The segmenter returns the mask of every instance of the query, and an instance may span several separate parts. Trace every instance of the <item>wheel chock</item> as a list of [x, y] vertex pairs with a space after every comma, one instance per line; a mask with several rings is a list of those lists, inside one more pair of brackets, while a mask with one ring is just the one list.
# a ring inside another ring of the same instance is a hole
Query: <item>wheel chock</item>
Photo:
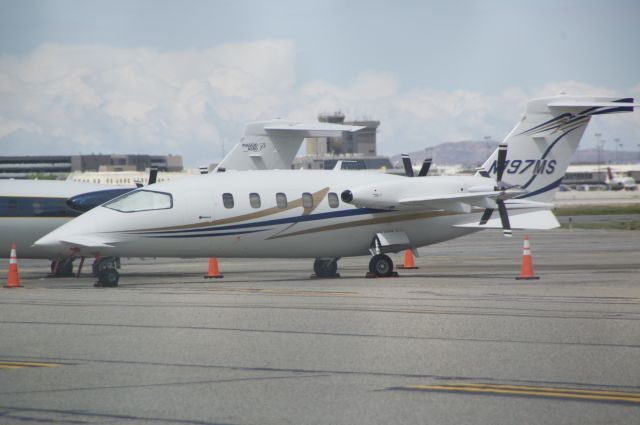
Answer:
[[391, 275], [392, 276], [377, 276], [376, 274], [369, 272], [368, 271], [365, 275], [365, 278], [371, 278], [369, 279], [378, 278], [395, 278], [400, 277], [398, 273], [394, 271], [393, 271]]
[[315, 274], [311, 274], [310, 277], [312, 279], [333, 279], [340, 278], [340, 273], [335, 273], [334, 275], [326, 276], [321, 276], [317, 275], [314, 273]]

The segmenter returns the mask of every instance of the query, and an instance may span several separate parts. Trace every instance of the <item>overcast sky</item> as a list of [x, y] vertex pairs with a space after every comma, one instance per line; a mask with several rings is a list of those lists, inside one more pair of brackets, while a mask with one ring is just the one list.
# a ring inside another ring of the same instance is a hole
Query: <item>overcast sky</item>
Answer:
[[[349, 119], [371, 118], [381, 120], [378, 148], [384, 155], [426, 148], [446, 141], [500, 139], [515, 125], [528, 98], [559, 93], [608, 95], [640, 97], [640, 1], [541, 0], [531, 1], [190, 1], [61, 1], [0, 0], [0, 145], [3, 154], [146, 153], [183, 154], [187, 167], [220, 160], [224, 143], [227, 150], [240, 139], [245, 122], [278, 117], [314, 121], [318, 113], [342, 110]], [[594, 133], [602, 132], [613, 150], [613, 138], [619, 138], [628, 151], [640, 150], [640, 117], [638, 113], [594, 119], [583, 140], [583, 148], [595, 145]]]

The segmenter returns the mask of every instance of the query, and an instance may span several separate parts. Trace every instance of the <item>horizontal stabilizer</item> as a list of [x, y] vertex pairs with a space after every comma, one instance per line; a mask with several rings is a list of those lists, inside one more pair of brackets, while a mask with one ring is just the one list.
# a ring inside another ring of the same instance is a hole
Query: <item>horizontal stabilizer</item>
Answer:
[[640, 104], [631, 102], [592, 102], [581, 100], [574, 101], [562, 101], [552, 102], [548, 104], [549, 107], [564, 108], [583, 107], [587, 108], [592, 107], [596, 108], [605, 107], [640, 107]]
[[270, 134], [277, 133], [285, 133], [299, 135], [306, 137], [340, 137], [343, 132], [354, 132], [366, 128], [362, 126], [342, 125], [338, 124], [317, 122], [317, 123], [282, 122], [277, 121], [263, 126], [266, 132]]
[[[509, 220], [512, 229], [531, 230], [547, 230], [561, 227], [553, 213], [549, 210], [538, 210], [536, 211], [523, 212], [519, 213], [514, 211], [509, 214]], [[496, 217], [488, 220], [486, 224], [480, 225], [477, 217], [466, 223], [455, 225], [454, 227], [485, 229], [502, 229], [503, 227], [500, 218]]]

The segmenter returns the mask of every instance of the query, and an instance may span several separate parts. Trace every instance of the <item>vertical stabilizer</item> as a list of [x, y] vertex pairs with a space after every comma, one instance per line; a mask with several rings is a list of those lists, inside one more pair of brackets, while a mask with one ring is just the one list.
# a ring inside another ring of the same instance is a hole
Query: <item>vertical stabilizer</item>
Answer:
[[304, 123], [281, 120], [268, 121], [251, 123], [245, 129], [245, 133], [241, 140], [225, 157], [218, 166], [217, 169], [236, 170], [277, 169], [290, 169], [292, 162], [304, 139], [310, 137], [341, 137], [344, 132], [355, 132], [365, 127], [324, 123]]
[[[505, 184], [519, 186], [528, 192], [517, 198], [549, 203], [553, 201], [554, 195], [564, 176], [571, 159], [578, 146], [591, 117], [597, 115], [624, 112], [632, 112], [635, 105], [632, 98], [588, 97], [561, 96], [531, 100], [527, 105], [525, 115], [503, 142], [509, 145], [503, 179]], [[483, 165], [480, 175], [487, 173], [495, 179], [497, 154], [497, 149]]]

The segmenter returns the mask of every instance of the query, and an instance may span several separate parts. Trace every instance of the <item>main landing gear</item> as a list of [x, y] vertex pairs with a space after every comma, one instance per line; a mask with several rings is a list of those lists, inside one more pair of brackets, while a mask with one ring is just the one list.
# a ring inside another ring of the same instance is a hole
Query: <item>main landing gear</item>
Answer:
[[120, 257], [104, 257], [94, 263], [92, 267], [94, 275], [98, 277], [98, 282], [93, 286], [100, 287], [118, 287], [119, 275], [118, 270], [120, 267]]
[[[368, 274], [367, 277], [390, 277], [394, 276], [393, 268], [394, 268], [393, 262], [391, 258], [385, 254], [377, 254], [372, 257], [369, 263], [369, 271], [372, 276]], [[397, 273], [394, 275], [397, 276]]]
[[326, 258], [316, 258], [314, 262], [313, 267], [315, 275], [314, 277], [323, 278], [337, 278], [341, 276], [337, 272], [337, 264], [338, 258], [324, 259]]
[[[373, 256], [369, 263], [369, 271], [365, 276], [369, 278], [396, 277], [399, 275], [394, 270], [394, 265], [392, 259], [386, 254], [381, 253]], [[316, 258], [313, 265], [314, 273], [311, 277], [320, 278], [337, 278], [341, 276], [337, 271], [338, 266], [337, 265], [338, 258], [332, 259]]]

